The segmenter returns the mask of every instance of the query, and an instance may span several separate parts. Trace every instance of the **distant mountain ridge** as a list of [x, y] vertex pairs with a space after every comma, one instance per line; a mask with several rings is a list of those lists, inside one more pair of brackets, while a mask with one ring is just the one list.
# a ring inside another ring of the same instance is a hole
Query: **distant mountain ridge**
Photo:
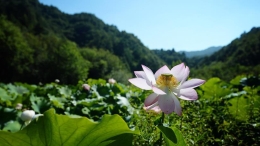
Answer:
[[221, 49], [210, 56], [199, 58], [189, 59], [190, 63], [194, 70], [190, 73], [204, 79], [214, 77], [219, 77], [224, 80], [229, 81], [238, 75], [249, 75], [260, 76], [260, 58], [259, 60], [260, 52], [260, 27], [253, 27], [249, 32], [243, 33], [237, 38], [232, 41]]
[[260, 63], [259, 57], [260, 55], [260, 27], [253, 27], [249, 32], [241, 34], [242, 35], [238, 38], [237, 38], [232, 41], [228, 45], [223, 47], [223, 48], [212, 55], [207, 58], [209, 59], [204, 58], [203, 61], [203, 65], [207, 65], [212, 63], [213, 62], [224, 62], [232, 65], [237, 64], [247, 66], [252, 66], [259, 65]]
[[179, 51], [179, 53], [183, 53], [185, 54], [187, 58], [198, 57], [202, 57], [209, 56], [218, 51], [223, 47], [221, 46], [213, 46], [211, 47], [210, 47], [206, 49], [198, 51]]

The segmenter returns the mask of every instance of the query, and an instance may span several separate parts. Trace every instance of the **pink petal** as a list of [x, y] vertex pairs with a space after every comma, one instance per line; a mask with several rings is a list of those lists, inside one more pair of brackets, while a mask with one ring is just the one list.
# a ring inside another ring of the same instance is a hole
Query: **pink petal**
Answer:
[[165, 114], [169, 114], [173, 112], [175, 108], [175, 105], [174, 100], [172, 96], [174, 95], [171, 94], [168, 94], [164, 95], [160, 95], [158, 101], [159, 106], [161, 109]]
[[155, 78], [157, 79], [159, 75], [160, 76], [162, 74], [168, 73], [169, 74], [170, 73], [171, 75], [171, 72], [167, 66], [165, 64], [164, 66], [157, 70], [155, 74]]
[[185, 81], [186, 81], [189, 75], [190, 71], [188, 66], [186, 66], [182, 73], [182, 75], [180, 77], [181, 81], [180, 79], [181, 82], [180, 85]]
[[152, 108], [148, 107], [150, 108], [144, 107], [145, 110], [150, 110], [155, 112], [156, 113], [160, 113], [161, 111], [161, 110], [158, 105], [158, 102], [157, 105]]
[[145, 90], [151, 90], [152, 88], [152, 87], [148, 85], [145, 79], [139, 78], [131, 78], [133, 79], [129, 79], [128, 81], [137, 87]]
[[146, 107], [151, 105], [158, 101], [158, 95], [154, 93], [151, 94], [146, 98], [144, 103]]
[[181, 89], [180, 91], [180, 95], [182, 96], [178, 97], [185, 100], [197, 100], [198, 98], [197, 92], [192, 88], [185, 88], [187, 89]]
[[137, 78], [143, 78], [143, 80], [146, 76], [144, 72], [145, 71], [134, 71], [134, 75], [135, 74]]
[[185, 82], [179, 86], [179, 89], [189, 88], [193, 88], [197, 87], [201, 85], [205, 82], [205, 80], [197, 79], [193, 79], [189, 80]]
[[144, 71], [134, 71], [134, 75], [135, 74], [137, 78], [141, 78], [146, 80], [147, 84], [150, 86], [152, 86], [151, 80], [150, 82], [146, 75]]
[[154, 86], [152, 88], [153, 92], [157, 94], [162, 95], [167, 94], [165, 92], [158, 88]]
[[180, 96], [180, 89], [174, 88], [172, 90], [174, 95], [178, 97]]
[[174, 112], [178, 114], [180, 117], [182, 115], [182, 111], [180, 103], [176, 96], [174, 96], [173, 99], [174, 99], [175, 107]]
[[185, 67], [184, 63], [181, 63], [181, 64], [174, 66], [171, 70], [171, 72], [175, 78], [179, 81], [181, 81], [182, 77], [181, 79], [182, 75], [182, 73], [185, 68]]
[[149, 81], [149, 82], [153, 82], [151, 83], [153, 84], [157, 83], [155, 82], [155, 78], [153, 72], [150, 70], [151, 69], [145, 66], [143, 64], [142, 67], [145, 73], [147, 78]]
[[156, 102], [151, 105], [147, 107], [146, 106], [146, 110], [150, 110], [155, 107], [158, 106], [158, 101]]

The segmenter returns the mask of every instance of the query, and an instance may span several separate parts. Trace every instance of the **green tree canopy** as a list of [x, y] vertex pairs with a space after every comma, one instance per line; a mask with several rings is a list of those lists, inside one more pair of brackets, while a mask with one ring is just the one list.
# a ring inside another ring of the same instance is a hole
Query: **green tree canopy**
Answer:
[[7, 81], [15, 81], [19, 79], [21, 79], [30, 71], [30, 67], [33, 62], [33, 49], [28, 45], [26, 40], [21, 32], [21, 30], [11, 22], [7, 20], [6, 20], [4, 16], [0, 16], [0, 59], [1, 57], [0, 66], [2, 67], [0, 71], [0, 80], [4, 82]]

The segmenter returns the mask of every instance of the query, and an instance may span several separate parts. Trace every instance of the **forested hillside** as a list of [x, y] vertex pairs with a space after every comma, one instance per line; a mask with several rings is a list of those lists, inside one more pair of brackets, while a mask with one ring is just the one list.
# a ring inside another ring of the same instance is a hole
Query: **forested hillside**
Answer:
[[186, 56], [184, 52], [180, 53], [175, 51], [174, 49], [170, 50], [151, 50], [154, 52], [163, 60], [170, 66], [179, 62], [185, 62], [191, 69], [191, 75], [192, 77], [196, 76], [204, 79], [208, 79], [212, 77], [218, 77], [225, 80], [225, 81], [229, 81], [238, 75], [259, 75], [260, 71], [260, 58], [259, 60], [260, 52], [260, 27], [253, 27], [249, 32], [241, 34], [241, 36], [235, 39], [229, 44], [218, 51], [209, 56], [203, 57], [194, 57], [190, 58]]
[[155, 50], [150, 50], [153, 52], [163, 60], [168, 66], [172, 66], [178, 64], [176, 63], [184, 62], [188, 62], [188, 58], [186, 57], [184, 53], [180, 53], [175, 51], [174, 49], [169, 50], [157, 49], [153, 49]]
[[0, 9], [1, 19], [0, 30], [1, 64], [3, 68], [0, 72], [1, 75], [0, 80], [3, 82], [9, 82], [18, 81], [34, 83], [41, 82], [50, 82], [57, 78], [64, 83], [74, 83], [79, 79], [90, 77], [91, 78], [97, 78], [101, 77], [106, 78], [113, 77], [121, 81], [123, 77], [131, 76], [130, 70], [136, 70], [141, 68], [140, 64], [153, 64], [152, 69], [156, 69], [164, 63], [162, 60], [141, 43], [137, 37], [124, 31], [120, 31], [114, 26], [107, 25], [101, 20], [91, 14], [84, 13], [69, 15], [62, 12], [55, 7], [41, 4], [36, 0], [26, 0], [22, 1], [18, 0], [0, 0]]
[[[260, 28], [253, 27], [248, 33], [244, 33], [238, 38], [234, 39], [231, 43], [224, 47], [220, 50], [212, 55], [208, 57], [200, 58], [194, 58], [194, 60], [189, 60], [193, 67], [196, 68], [192, 74], [195, 74], [203, 78], [218, 77], [228, 81], [238, 75], [242, 74], [246, 75], [251, 74], [258, 76], [260, 72], [260, 62], [259, 58], [260, 54]], [[196, 61], [196, 63], [193, 62]]]
[[116, 26], [106, 24], [92, 14], [82, 13], [70, 15], [62, 12], [54, 6], [47, 6], [42, 4], [37, 0], [0, 0], [0, 54], [2, 70], [0, 72], [0, 82], [16, 82], [14, 81], [33, 83], [43, 82], [44, 83], [52, 81], [56, 79], [60, 79], [62, 83], [76, 83], [79, 79], [94, 78], [114, 78], [119, 81], [126, 83], [128, 78], [132, 76], [132, 70], [141, 70], [141, 64], [149, 65], [154, 72], [164, 64], [172, 66], [180, 62], [184, 62], [193, 70], [190, 75], [207, 79], [211, 77], [219, 77], [225, 80], [229, 80], [240, 74], [259, 74], [260, 38], [260, 28], [253, 28], [249, 33], [244, 33], [238, 38], [232, 41], [229, 45], [225, 46], [219, 51], [210, 56], [201, 58], [197, 57], [187, 58], [184, 53], [180, 53], [173, 50], [162, 50], [164, 49], [150, 50], [144, 46], [140, 40], [133, 34], [123, 31], [119, 31]]
[[[250, 32], [241, 34], [240, 38], [235, 39], [228, 45], [224, 47], [223, 48], [223, 49], [219, 51], [215, 54], [210, 57], [210, 60], [214, 61], [218, 61], [226, 62], [230, 64], [235, 64], [237, 63], [241, 65], [250, 66], [259, 65], [260, 63], [259, 57], [260, 53], [260, 28], [252, 28]], [[207, 63], [206, 61], [205, 64]]]

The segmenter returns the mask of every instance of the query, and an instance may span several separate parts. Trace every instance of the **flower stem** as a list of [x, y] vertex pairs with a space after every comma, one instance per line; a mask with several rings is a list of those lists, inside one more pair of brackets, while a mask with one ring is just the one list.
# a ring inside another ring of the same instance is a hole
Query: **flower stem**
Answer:
[[162, 111], [161, 122], [160, 124], [163, 125], [164, 121], [164, 117], [165, 117], [164, 113]]
[[[165, 116], [163, 112], [162, 111], [161, 121], [160, 122], [160, 126], [163, 126]], [[160, 137], [159, 142], [160, 144], [159, 145], [161, 146], [163, 141], [162, 132], [160, 132]]]

